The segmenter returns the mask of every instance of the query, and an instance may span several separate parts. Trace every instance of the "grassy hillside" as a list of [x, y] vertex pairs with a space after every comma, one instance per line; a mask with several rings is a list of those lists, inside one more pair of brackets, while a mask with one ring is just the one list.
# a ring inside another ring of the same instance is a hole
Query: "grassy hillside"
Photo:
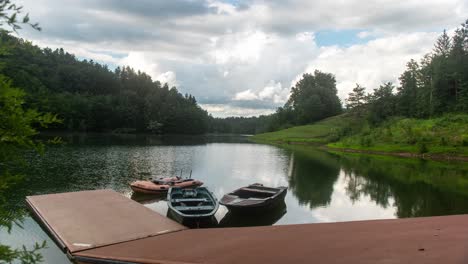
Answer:
[[327, 143], [336, 140], [338, 135], [340, 134], [342, 130], [351, 125], [349, 116], [344, 115], [334, 116], [320, 121], [313, 124], [294, 127], [274, 132], [255, 135], [252, 139], [256, 141], [268, 142], [283, 143]]
[[362, 119], [357, 119], [347, 115], [342, 115], [326, 119], [310, 125], [295, 127], [271, 133], [260, 134], [253, 137], [254, 141], [299, 144], [319, 143], [332, 148], [382, 152], [403, 153], [457, 155], [468, 156], [468, 114], [448, 114], [441, 117], [428, 119], [395, 118], [374, 127], [370, 126]]

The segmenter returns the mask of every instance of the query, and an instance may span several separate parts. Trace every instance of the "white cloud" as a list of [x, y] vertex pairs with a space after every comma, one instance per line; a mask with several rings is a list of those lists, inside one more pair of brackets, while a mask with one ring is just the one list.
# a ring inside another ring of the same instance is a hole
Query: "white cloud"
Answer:
[[238, 101], [253, 101], [258, 100], [271, 102], [279, 106], [283, 104], [287, 101], [290, 92], [289, 88], [283, 87], [280, 82], [269, 81], [269, 84], [262, 89], [257, 92], [254, 92], [249, 89], [241, 92], [236, 93], [233, 100]]
[[362, 39], [366, 38], [372, 35], [372, 32], [368, 31], [362, 31], [358, 33], [357, 36]]
[[[54, 0], [18, 0], [31, 14], [32, 21], [39, 21], [44, 30], [40, 33], [26, 29], [20, 34], [42, 46], [62, 47], [82, 58], [92, 59], [113, 65], [128, 65], [146, 72], [156, 80], [176, 85], [181, 92], [194, 94], [198, 101], [207, 105], [223, 105], [224, 113], [212, 107], [214, 115], [249, 115], [255, 112], [272, 111], [287, 100], [289, 88], [303, 73], [318, 69], [336, 74], [339, 94], [343, 99], [357, 81], [371, 89], [386, 81], [396, 81], [410, 57], [418, 59], [432, 47], [435, 38], [443, 28], [453, 28], [465, 20], [468, 13], [468, 0], [449, 0], [361, 1], [357, 0], [341, 1], [308, 1], [304, 0], [272, 1], [257, 0], [228, 2], [217, 0], [195, 1], [160, 1], [142, 0], [137, 3], [130, 1]], [[356, 30], [357, 36], [367, 44], [317, 47], [315, 31], [336, 31], [343, 30]], [[261, 105], [252, 108], [254, 102]]]
[[247, 101], [258, 100], [258, 96], [249, 89], [235, 94], [233, 100], [242, 101]]
[[226, 34], [220, 38], [216, 39], [215, 44], [216, 45], [215, 49], [209, 52], [215, 63], [219, 64], [236, 63], [254, 63], [258, 61], [262, 54], [262, 52], [267, 44], [272, 41], [270, 36], [260, 31], [246, 31], [248, 32], [234, 33], [230, 33]]
[[170, 86], [169, 87], [177, 86], [178, 82], [177, 84], [176, 74], [172, 71], [167, 71], [157, 76], [157, 77], [154, 79], [159, 81], [162, 83], [166, 83]]
[[117, 62], [118, 65], [122, 65], [129, 66], [137, 70], [143, 71], [151, 76], [153, 80], [157, 80], [163, 83], [168, 83], [169, 87], [177, 86], [176, 73], [172, 71], [162, 71], [160, 66], [156, 63], [157, 59], [150, 56], [143, 52], [129, 52], [128, 55]]
[[223, 104], [201, 104], [200, 106], [216, 117], [242, 116], [247, 117], [263, 115], [268, 115], [274, 113], [275, 110], [270, 108], [255, 108], [239, 107]]
[[314, 39], [314, 35], [313, 32], [301, 32], [297, 34], [296, 33], [296, 38], [297, 40], [302, 42], [306, 41], [310, 41]]
[[[419, 32], [417, 33], [405, 33], [385, 36], [370, 41], [364, 44], [354, 45], [347, 47], [330, 46], [321, 48], [320, 53], [316, 58], [310, 60], [305, 71], [311, 73], [316, 69], [335, 74], [337, 81], [338, 94], [341, 99], [345, 99], [356, 83], [363, 85], [370, 91], [384, 82], [390, 81], [397, 84], [399, 75], [404, 71], [406, 63], [412, 58], [418, 60], [425, 54], [431, 50], [439, 32]], [[299, 74], [293, 82], [293, 84], [303, 75]]]

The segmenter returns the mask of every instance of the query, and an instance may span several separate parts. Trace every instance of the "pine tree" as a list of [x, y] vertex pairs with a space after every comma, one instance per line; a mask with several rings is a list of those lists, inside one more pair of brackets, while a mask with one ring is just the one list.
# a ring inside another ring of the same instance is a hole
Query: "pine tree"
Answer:
[[346, 101], [346, 106], [351, 112], [355, 113], [359, 116], [361, 116], [365, 110], [364, 108], [368, 102], [368, 97], [365, 92], [366, 88], [358, 84], [357, 83], [355, 88], [353, 88], [352, 92], [348, 94], [348, 97]]

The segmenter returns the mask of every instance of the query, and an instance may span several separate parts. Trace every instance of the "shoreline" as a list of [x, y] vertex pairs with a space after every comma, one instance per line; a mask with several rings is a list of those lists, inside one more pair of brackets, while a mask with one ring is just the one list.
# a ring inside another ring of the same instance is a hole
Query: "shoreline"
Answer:
[[327, 146], [326, 144], [318, 142], [309, 142], [287, 141], [272, 141], [256, 139], [255, 138], [251, 140], [257, 143], [259, 143], [278, 145], [299, 145], [315, 147], [327, 151], [335, 151], [347, 153], [356, 153], [378, 155], [392, 156], [406, 158], [414, 158], [431, 160], [440, 161], [455, 161], [468, 162], [468, 156], [459, 155], [446, 153], [440, 153], [436, 154], [426, 153], [421, 154], [417, 153], [409, 152], [392, 152], [373, 150], [364, 150], [348, 148], [338, 148]]

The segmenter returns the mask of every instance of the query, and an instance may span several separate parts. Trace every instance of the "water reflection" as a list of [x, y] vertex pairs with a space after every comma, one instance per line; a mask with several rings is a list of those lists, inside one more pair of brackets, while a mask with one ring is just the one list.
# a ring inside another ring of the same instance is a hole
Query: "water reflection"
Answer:
[[[230, 226], [290, 224], [438, 215], [468, 213], [468, 164], [432, 162], [398, 158], [329, 153], [305, 146], [294, 146], [286, 148], [248, 143], [244, 137], [240, 138], [231, 137], [173, 138], [129, 136], [74, 135], [64, 138], [70, 142], [63, 146], [49, 147], [44, 157], [28, 154], [29, 165], [20, 170], [26, 176], [24, 182], [5, 194], [8, 211], [12, 213], [25, 208], [24, 199], [26, 195], [97, 189], [113, 189], [140, 202], [149, 208], [164, 215], [168, 214], [164, 197], [144, 197], [132, 195], [128, 184], [134, 180], [156, 176], [170, 176], [192, 170], [194, 178], [200, 179], [219, 198], [233, 190], [256, 182], [269, 186], [290, 186], [285, 201], [288, 210], [279, 210], [260, 218], [241, 217], [230, 214], [222, 205], [215, 216], [220, 226]], [[27, 237], [33, 237], [33, 241], [41, 242], [37, 237], [47, 237], [34, 221], [26, 217], [25, 229], [15, 228], [10, 235], [4, 230], [0, 230], [0, 241], [15, 245], [31, 243]], [[46, 253], [46, 263], [62, 263], [56, 261], [58, 253], [50, 249]]]
[[246, 214], [235, 212], [230, 211], [220, 220], [219, 227], [235, 227], [258, 226], [266, 226], [275, 224], [279, 220], [285, 215], [287, 211], [287, 207], [284, 201], [283, 202], [271, 209], [266, 212], [259, 214], [252, 213]]
[[314, 159], [315, 156], [328, 155], [315, 150], [310, 150], [306, 155], [299, 152], [293, 154], [292, 173], [289, 181], [289, 185], [300, 204], [307, 204], [312, 209], [316, 207], [321, 207], [330, 204], [333, 191], [333, 187], [338, 177], [339, 171], [339, 167], [337, 163], [329, 162], [323, 162], [323, 159]]

